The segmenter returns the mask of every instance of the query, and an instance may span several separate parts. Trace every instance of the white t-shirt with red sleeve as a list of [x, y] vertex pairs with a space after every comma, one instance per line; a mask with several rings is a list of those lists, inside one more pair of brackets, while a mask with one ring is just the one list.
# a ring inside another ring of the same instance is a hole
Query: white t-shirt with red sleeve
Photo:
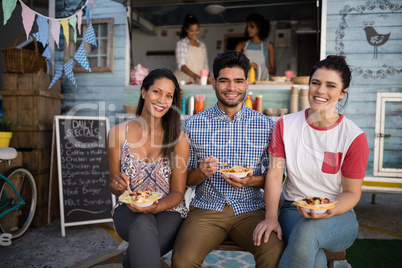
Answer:
[[334, 200], [342, 191], [342, 176], [354, 179], [364, 179], [367, 165], [369, 150], [365, 133], [356, 125], [342, 114], [336, 123], [326, 128], [320, 128], [313, 125], [308, 119], [308, 109], [299, 112], [286, 115], [279, 119], [275, 127], [268, 151], [276, 157], [282, 158], [286, 159], [286, 163], [287, 179], [285, 183], [283, 192], [285, 200], [293, 201], [296, 197], [315, 196], [324, 197]]

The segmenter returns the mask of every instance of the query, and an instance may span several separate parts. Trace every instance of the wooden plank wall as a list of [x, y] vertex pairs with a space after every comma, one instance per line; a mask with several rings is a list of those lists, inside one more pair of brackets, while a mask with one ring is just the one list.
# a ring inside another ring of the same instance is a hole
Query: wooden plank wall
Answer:
[[[372, 176], [374, 139], [376, 96], [377, 92], [402, 92], [402, 2], [397, 0], [352, 0], [346, 2], [342, 0], [328, 0], [327, 16], [326, 49], [326, 54], [338, 54], [345, 55], [353, 71], [353, 77], [349, 92], [349, 99], [347, 107], [342, 112], [364, 130], [367, 136], [370, 149], [370, 153], [367, 176]], [[101, 105], [101, 113], [112, 119], [116, 113], [124, 113], [123, 104], [136, 104], [138, 100], [138, 93], [133, 90], [126, 90], [124, 85], [125, 77], [126, 14], [123, 5], [107, 0], [97, 0], [93, 18], [101, 18], [114, 17], [115, 21], [114, 30], [114, 69], [112, 73], [76, 73], [77, 88], [66, 78], [62, 78], [62, 92], [64, 96], [62, 103], [62, 110], [64, 114], [79, 104]], [[370, 32], [368, 40], [364, 27], [372, 27], [380, 34], [390, 34], [389, 39], [381, 45], [376, 48], [367, 42], [375, 37]], [[81, 110], [75, 113], [81, 115], [99, 115], [99, 108]], [[62, 49], [56, 55], [57, 64], [64, 64], [64, 57]], [[398, 129], [394, 132], [401, 136], [402, 131]], [[385, 158], [389, 158], [393, 154], [386, 154]], [[186, 98], [192, 93], [185, 93]], [[402, 113], [399, 108], [395, 113]], [[212, 102], [206, 105], [212, 106]], [[113, 111], [111, 106], [116, 107]], [[398, 140], [402, 139], [399, 135]]]
[[[327, 18], [326, 55], [335, 54], [345, 55], [352, 70], [352, 82], [349, 89], [349, 99], [348, 104], [343, 113], [365, 131], [370, 149], [369, 161], [366, 176], [373, 176], [373, 161], [376, 97], [377, 92], [402, 92], [402, 2], [395, 0], [378, 0], [374, 1], [356, 0], [349, 1], [337, 0], [328, 0]], [[364, 27], [372, 27], [381, 36], [390, 33], [389, 39], [381, 45], [376, 48], [369, 43], [366, 34], [370, 40], [374, 39], [376, 34], [364, 31]], [[402, 137], [401, 123], [398, 131], [394, 131], [400, 135], [396, 138], [401, 143]], [[392, 156], [392, 153], [384, 153], [385, 161]], [[402, 111], [400, 107], [393, 112], [401, 114]]]
[[[74, 107], [81, 107], [74, 115], [99, 116], [97, 115], [106, 116], [113, 119], [115, 114], [124, 111], [123, 104], [127, 104], [127, 94], [125, 88], [125, 56], [126, 34], [126, 10], [123, 5], [113, 1], [107, 0], [95, 0], [96, 7], [93, 8], [93, 18], [114, 18], [114, 53], [113, 72], [97, 73], [74, 73], [77, 85], [77, 88], [70, 82], [66, 76], [62, 75], [62, 93], [64, 96], [62, 103], [62, 113], [66, 114]], [[64, 64], [64, 50], [60, 49], [56, 55], [57, 64]], [[85, 15], [82, 20], [87, 20]], [[81, 109], [83, 107], [90, 107], [85, 109]]]

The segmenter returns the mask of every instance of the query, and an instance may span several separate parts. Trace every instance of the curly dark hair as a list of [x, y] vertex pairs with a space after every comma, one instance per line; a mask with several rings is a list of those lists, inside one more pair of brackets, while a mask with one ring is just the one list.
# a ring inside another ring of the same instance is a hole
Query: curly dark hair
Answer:
[[[264, 40], [268, 38], [270, 31], [270, 24], [269, 20], [267, 20], [261, 15], [257, 13], [252, 13], [254, 14], [250, 14], [246, 19], [246, 22], [249, 23], [253, 22], [257, 27], [258, 29], [258, 35], [260, 39], [264, 41]], [[250, 39], [249, 35], [248, 37], [247, 27], [246, 26], [245, 35], [249, 39]]]

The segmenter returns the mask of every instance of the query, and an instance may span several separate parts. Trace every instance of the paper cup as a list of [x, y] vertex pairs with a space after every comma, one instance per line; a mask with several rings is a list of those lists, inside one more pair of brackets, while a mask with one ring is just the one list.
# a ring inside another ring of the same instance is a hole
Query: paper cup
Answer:
[[195, 101], [195, 114], [196, 114], [204, 110], [204, 101]]
[[210, 71], [206, 69], [202, 69], [200, 72], [200, 77], [208, 77], [209, 72]]
[[207, 85], [208, 77], [204, 76], [202, 76], [201, 79], [200, 83], [202, 84], [200, 85], [205, 85], [203, 86]]
[[289, 81], [290, 81], [294, 74], [294, 72], [290, 70], [286, 71], [285, 70], [285, 75], [288, 80]]

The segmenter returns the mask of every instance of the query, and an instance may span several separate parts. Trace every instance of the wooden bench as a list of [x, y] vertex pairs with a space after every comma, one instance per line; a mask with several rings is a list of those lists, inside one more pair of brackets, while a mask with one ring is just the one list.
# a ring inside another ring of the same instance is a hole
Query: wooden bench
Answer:
[[[327, 258], [328, 264], [328, 268], [332, 268], [334, 267], [334, 263], [335, 261], [346, 260], [346, 251], [341, 251], [343, 252], [325, 252]], [[231, 240], [227, 238], [216, 248], [216, 250], [231, 251], [246, 251], [240, 247], [235, 243]]]

